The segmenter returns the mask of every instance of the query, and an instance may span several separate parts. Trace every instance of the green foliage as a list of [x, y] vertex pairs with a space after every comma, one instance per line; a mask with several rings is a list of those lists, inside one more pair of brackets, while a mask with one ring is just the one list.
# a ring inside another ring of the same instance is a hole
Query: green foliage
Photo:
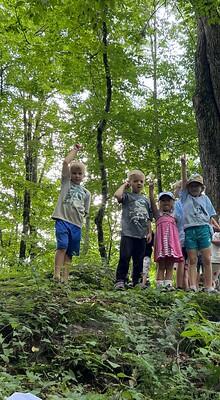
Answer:
[[[31, 198], [30, 211], [30, 231], [26, 236], [26, 262], [35, 257], [34, 263], [42, 268], [52, 264], [53, 224], [50, 219], [59, 191], [59, 180], [62, 160], [75, 141], [83, 144], [82, 160], [86, 162], [88, 169], [88, 176], [85, 183], [96, 201], [91, 208], [90, 244], [87, 259], [98, 258], [98, 251], [94, 217], [99, 206], [98, 201], [101, 189], [96, 147], [97, 126], [103, 115], [106, 92], [106, 83], [102, 57], [102, 23], [105, 18], [108, 32], [107, 50], [113, 89], [112, 102], [103, 139], [104, 159], [108, 178], [109, 196], [104, 224], [105, 241], [111, 264], [116, 264], [119, 225], [118, 209], [112, 198], [113, 193], [125, 178], [128, 169], [141, 168], [147, 175], [151, 172], [156, 173], [155, 149], [158, 141], [154, 135], [155, 119], [152, 85], [153, 63], [152, 50], [154, 2], [145, 0], [135, 3], [131, 0], [117, 1], [26, 1], [2, 2], [0, 13], [0, 71], [1, 137], [0, 141], [1, 191], [0, 197], [1, 263], [8, 268], [17, 260], [22, 236], [24, 191], [28, 190]], [[195, 21], [188, 15], [186, 25], [183, 15], [168, 3], [166, 9], [160, 1], [157, 6], [157, 47], [158, 111], [162, 177], [163, 185], [167, 190], [180, 177], [179, 156], [184, 152], [189, 154], [193, 170], [198, 153], [195, 123], [192, 111], [192, 99], [194, 84], [193, 71], [195, 40]], [[27, 180], [25, 162], [28, 155], [36, 161], [36, 180]], [[28, 154], [24, 140], [24, 110], [29, 119], [30, 138], [28, 142]], [[86, 260], [82, 255], [81, 262]]]
[[[215, 308], [216, 321], [219, 319], [218, 297], [203, 294], [189, 295], [182, 293], [160, 293], [153, 289], [142, 292], [139, 288], [125, 292], [114, 292], [105, 288], [112, 285], [112, 281], [100, 267], [79, 265], [67, 286], [55, 285], [43, 277], [36, 279], [18, 273], [9, 279], [1, 279], [0, 330], [0, 392], [2, 399], [16, 390], [30, 391], [46, 399], [138, 399], [157, 400], [159, 395], [162, 400], [187, 399], [218, 399], [219, 375], [219, 352], [220, 348], [218, 324], [212, 321], [212, 308]], [[2, 295], [7, 292], [7, 297]]]
[[[155, 153], [159, 142], [163, 185], [167, 190], [180, 176], [179, 156], [183, 153], [189, 155], [189, 171], [199, 168], [196, 130], [192, 106], [194, 87], [195, 14], [208, 16], [211, 23], [219, 17], [212, 12], [218, 4], [188, 1], [156, 3], [150, 0], [133, 1], [57, 0], [1, 1], [0, 14], [0, 168], [0, 227], [1, 293], [0, 316], [0, 397], [4, 398], [16, 390], [30, 391], [46, 399], [86, 399], [189, 400], [217, 400], [219, 396], [219, 300], [207, 295], [160, 294], [152, 289], [145, 293], [138, 289], [123, 293], [111, 292], [118, 255], [119, 223], [119, 208], [112, 199], [113, 193], [125, 178], [129, 169], [140, 168], [147, 174], [157, 172]], [[62, 159], [76, 141], [83, 144], [83, 152], [79, 157], [87, 164], [88, 172], [85, 182], [93, 197], [89, 233], [83, 228], [82, 250], [78, 265], [74, 265], [69, 286], [55, 286], [51, 279], [55, 245], [51, 215], [60, 190], [60, 174]], [[94, 217], [99, 206], [101, 187], [96, 147], [97, 124], [103, 117], [106, 92], [106, 80], [103, 62], [102, 24], [105, 19], [108, 33], [107, 50], [113, 89], [112, 102], [103, 139], [104, 157], [108, 180], [109, 196], [103, 229], [110, 263], [102, 267], [98, 261], [98, 251]], [[26, 235], [26, 260], [18, 262], [19, 247], [21, 243], [25, 190], [31, 197], [29, 231]], [[155, 62], [158, 94], [156, 104], [152, 84]], [[25, 168], [29, 159], [36, 168], [30, 179]], [[155, 136], [155, 108], [157, 111], [159, 134]], [[157, 55], [154, 59], [152, 43], [157, 38]]]

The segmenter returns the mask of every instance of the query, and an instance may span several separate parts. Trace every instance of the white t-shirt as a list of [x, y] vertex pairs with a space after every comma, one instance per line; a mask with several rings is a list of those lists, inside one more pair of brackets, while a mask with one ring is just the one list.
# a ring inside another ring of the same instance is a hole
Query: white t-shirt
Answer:
[[[211, 249], [211, 262], [214, 263], [220, 263], [220, 245], [216, 245], [213, 243], [212, 242]], [[220, 232], [215, 232], [213, 235], [212, 240], [216, 240], [220, 241]]]

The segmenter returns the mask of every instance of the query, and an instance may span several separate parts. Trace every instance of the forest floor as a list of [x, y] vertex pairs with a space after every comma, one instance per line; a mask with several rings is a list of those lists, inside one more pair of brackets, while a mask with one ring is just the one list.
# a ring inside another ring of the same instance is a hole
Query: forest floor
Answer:
[[24, 275], [20, 273], [0, 274], [0, 399], [4, 399], [16, 391], [30, 392], [44, 399], [54, 400], [63, 399], [97, 400], [106, 399], [186, 400], [190, 399], [213, 400], [220, 400], [220, 295], [200, 293], [196, 294], [187, 294], [183, 292], [160, 292], [152, 288], [143, 290], [137, 288], [119, 292], [114, 290], [110, 271], [86, 265], [76, 267], [68, 285], [54, 284], [50, 276]]

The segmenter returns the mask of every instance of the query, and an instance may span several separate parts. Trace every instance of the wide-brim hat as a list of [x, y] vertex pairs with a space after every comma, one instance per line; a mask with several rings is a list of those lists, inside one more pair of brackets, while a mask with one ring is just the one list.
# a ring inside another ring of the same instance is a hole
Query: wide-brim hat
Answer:
[[191, 175], [186, 184], [187, 186], [191, 183], [195, 182], [200, 184], [200, 185], [204, 187], [203, 177], [201, 175], [197, 174], [192, 174], [194, 175]]
[[175, 200], [175, 197], [173, 193], [171, 192], [163, 192], [159, 193], [158, 197], [158, 201], [159, 199], [160, 201], [163, 196], [167, 196], [171, 198], [173, 200]]

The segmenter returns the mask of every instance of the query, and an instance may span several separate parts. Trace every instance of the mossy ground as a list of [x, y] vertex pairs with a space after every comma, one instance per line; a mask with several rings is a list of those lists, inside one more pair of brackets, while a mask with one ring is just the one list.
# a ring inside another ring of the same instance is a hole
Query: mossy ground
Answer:
[[112, 289], [111, 271], [88, 265], [76, 267], [68, 285], [56, 285], [49, 276], [24, 276], [20, 273], [2, 276], [0, 283], [1, 298], [0, 311], [0, 398], [4, 398], [15, 391], [29, 391], [44, 399], [137, 399], [158, 400], [191, 399], [220, 400], [220, 295], [194, 294], [187, 294], [183, 292], [162, 293], [152, 288], [145, 290], [138, 288], [117, 292]]

